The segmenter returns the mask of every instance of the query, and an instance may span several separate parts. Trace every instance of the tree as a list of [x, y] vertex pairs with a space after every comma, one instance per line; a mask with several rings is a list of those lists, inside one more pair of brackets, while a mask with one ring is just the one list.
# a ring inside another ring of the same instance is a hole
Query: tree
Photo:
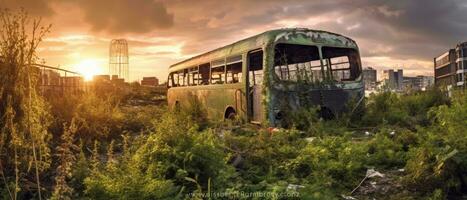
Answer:
[[[6, 9], [0, 11], [0, 126], [0, 159], [3, 183], [11, 199], [19, 199], [18, 194], [22, 188], [28, 191], [30, 196], [36, 196], [41, 200], [40, 173], [50, 166], [50, 150], [47, 143], [50, 139], [50, 135], [47, 130], [51, 117], [48, 111], [48, 106], [38, 92], [39, 69], [32, 66], [39, 61], [36, 50], [44, 35], [49, 32], [50, 26], [41, 26], [41, 19], [30, 20], [28, 14], [23, 10], [12, 12]], [[37, 184], [36, 193], [29, 187], [22, 187], [22, 184], [34, 182]], [[31, 173], [30, 168], [34, 168], [34, 174]]]

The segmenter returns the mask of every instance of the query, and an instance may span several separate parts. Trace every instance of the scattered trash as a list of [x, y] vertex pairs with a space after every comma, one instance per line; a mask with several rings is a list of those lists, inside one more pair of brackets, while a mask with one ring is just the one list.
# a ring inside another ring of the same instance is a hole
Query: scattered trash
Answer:
[[305, 138], [305, 140], [311, 143], [316, 137], [307, 137], [309, 138]]
[[279, 132], [281, 130], [278, 128], [274, 127], [271, 127], [267, 128], [267, 129], [269, 133]]
[[379, 177], [384, 177], [384, 174], [381, 173], [373, 169], [368, 169], [366, 173], [366, 175], [359, 184], [356, 188], [354, 188], [350, 194], [352, 194], [362, 185], [365, 180], [369, 178], [378, 176]]
[[357, 200], [357, 199], [351, 196], [342, 195], [340, 196], [346, 200]]
[[367, 131], [365, 131], [365, 135], [367, 136], [371, 135], [371, 133]]
[[383, 176], [385, 175], [373, 169], [368, 169], [366, 173], [366, 177], [369, 178], [377, 176], [381, 177], [385, 177]]
[[374, 169], [367, 169], [365, 176], [358, 186], [349, 194], [346, 194], [358, 199], [374, 199], [373, 197], [379, 196], [383, 196], [387, 194], [393, 194], [398, 193], [405, 189], [399, 182], [401, 175], [401, 170], [405, 169], [401, 169], [385, 170], [383, 173]]
[[403, 172], [406, 170], [403, 168], [399, 169], [396, 171]]
[[301, 188], [305, 188], [305, 186], [301, 185], [292, 184], [288, 184], [287, 189], [288, 190], [296, 190]]
[[394, 130], [390, 132], [390, 135], [395, 135], [395, 131]]

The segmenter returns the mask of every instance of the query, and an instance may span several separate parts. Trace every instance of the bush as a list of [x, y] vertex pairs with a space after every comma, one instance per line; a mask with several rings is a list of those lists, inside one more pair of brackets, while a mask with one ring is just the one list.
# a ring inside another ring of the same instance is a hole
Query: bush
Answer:
[[421, 128], [418, 132], [424, 139], [420, 145], [411, 149], [408, 162], [406, 166], [408, 173], [405, 180], [408, 184], [414, 186], [422, 191], [432, 191], [436, 189], [440, 189], [446, 194], [453, 194], [466, 192], [467, 184], [467, 135], [465, 129], [467, 126], [467, 95], [460, 93], [453, 97], [453, 101], [451, 106], [444, 105], [437, 107], [433, 107], [428, 114], [432, 121], [430, 126]]
[[155, 125], [155, 131], [144, 138], [143, 142], [131, 156], [127, 162], [123, 161], [111, 168], [101, 169], [85, 180], [86, 186], [86, 195], [94, 199], [116, 198], [131, 199], [157, 199], [173, 197], [179, 192], [182, 196], [189, 193], [211, 190], [221, 190], [228, 184], [227, 180], [234, 169], [226, 164], [224, 149], [219, 145], [223, 144], [211, 130], [198, 131], [198, 125], [192, 121], [188, 115], [172, 113], [165, 113]]
[[351, 140], [349, 134], [341, 137], [330, 136], [316, 139], [304, 148], [296, 159], [292, 159], [289, 164], [289, 168], [295, 177], [304, 178], [308, 184], [318, 184], [323, 187], [334, 188], [338, 191], [343, 190], [348, 190], [355, 186], [364, 177], [366, 169], [364, 165], [368, 148], [365, 144]]

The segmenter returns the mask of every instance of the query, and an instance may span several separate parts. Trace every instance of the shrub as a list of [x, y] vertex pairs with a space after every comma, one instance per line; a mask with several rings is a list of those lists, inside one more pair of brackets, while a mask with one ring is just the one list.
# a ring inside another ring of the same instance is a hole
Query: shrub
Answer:
[[221, 142], [211, 130], [198, 131], [198, 125], [192, 121], [188, 115], [172, 113], [165, 113], [155, 125], [155, 131], [146, 137], [144, 137], [144, 141], [131, 156], [129, 162], [122, 162], [114, 167], [100, 170], [96, 174], [86, 178], [86, 194], [92, 198], [113, 198], [117, 197], [125, 199], [157, 199], [173, 197], [178, 193], [183, 194], [211, 190], [222, 190], [228, 182], [229, 173], [233, 173], [233, 169], [226, 164], [224, 149], [220, 146]]
[[297, 158], [290, 161], [290, 165], [291, 173], [298, 177], [302, 177], [309, 181], [308, 183], [318, 183], [322, 186], [335, 188], [337, 190], [348, 189], [355, 186], [362, 177], [363, 179], [365, 172], [365, 160], [368, 147], [360, 142], [352, 141], [348, 135], [340, 137], [330, 136], [316, 139], [305, 147]]
[[411, 149], [408, 161], [406, 166], [408, 173], [405, 179], [406, 182], [422, 191], [432, 191], [436, 189], [440, 189], [446, 194], [465, 192], [467, 177], [467, 136], [465, 133], [465, 127], [467, 127], [467, 97], [463, 92], [453, 97], [453, 101], [451, 106], [444, 105], [432, 108], [428, 115], [432, 120], [431, 125], [427, 127], [422, 127], [418, 132], [424, 139], [419, 146]]

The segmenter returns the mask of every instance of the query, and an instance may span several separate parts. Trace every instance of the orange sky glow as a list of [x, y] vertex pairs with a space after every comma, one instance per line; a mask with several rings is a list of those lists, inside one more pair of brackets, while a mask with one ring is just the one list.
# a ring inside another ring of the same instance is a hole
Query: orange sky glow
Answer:
[[[436, 28], [421, 24], [417, 21], [426, 18], [426, 13], [416, 11], [416, 6], [409, 3], [385, 3], [360, 0], [350, 2], [342, 0], [318, 1], [303, 1], [299, 0], [289, 1], [228, 1], [203, 0], [195, 2], [179, 0], [168, 1], [138, 0], [102, 0], [98, 1], [86, 0], [0, 0], [0, 7], [15, 9], [22, 6], [34, 17], [42, 17], [44, 24], [52, 24], [51, 33], [47, 35], [39, 49], [39, 56], [44, 59], [47, 65], [56, 66], [83, 73], [87, 80], [95, 74], [108, 74], [108, 64], [109, 44], [112, 39], [123, 38], [128, 40], [130, 59], [130, 81], [140, 80], [144, 76], [155, 76], [165, 82], [169, 65], [207, 51], [271, 29], [291, 27], [303, 27], [340, 33], [355, 40], [360, 47], [363, 67], [371, 66], [378, 69], [403, 68], [406, 75], [433, 75], [433, 58], [465, 39], [465, 34], [457, 33], [457, 29], [463, 29], [467, 23], [460, 23], [458, 27], [451, 27], [453, 32], [441, 33]], [[436, 3], [436, 1], [424, 1], [429, 6], [430, 2]]]

